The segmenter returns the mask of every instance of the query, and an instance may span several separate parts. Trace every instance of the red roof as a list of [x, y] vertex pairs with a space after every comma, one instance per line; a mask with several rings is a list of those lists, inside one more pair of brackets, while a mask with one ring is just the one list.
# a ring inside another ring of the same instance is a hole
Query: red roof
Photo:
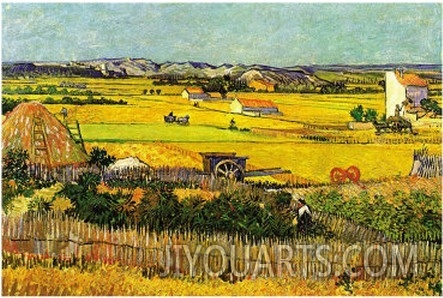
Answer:
[[403, 85], [406, 86], [414, 86], [425, 87], [428, 85], [426, 81], [422, 79], [418, 76], [414, 74], [403, 74], [403, 76], [402, 77], [398, 71], [396, 71], [396, 77], [399, 82]]
[[190, 94], [203, 94], [204, 92], [202, 88], [198, 87], [187, 87], [185, 90]]
[[254, 108], [277, 108], [277, 107], [272, 101], [268, 100], [249, 99], [238, 99], [238, 100], [243, 107]]

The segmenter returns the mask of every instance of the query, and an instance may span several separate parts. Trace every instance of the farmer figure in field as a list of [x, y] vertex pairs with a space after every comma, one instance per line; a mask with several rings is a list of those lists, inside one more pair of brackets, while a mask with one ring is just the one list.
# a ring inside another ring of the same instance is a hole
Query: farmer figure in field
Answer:
[[63, 120], [67, 120], [66, 119], [68, 115], [68, 110], [64, 107], [63, 106], [60, 112], [61, 116], [62, 114]]
[[310, 229], [312, 225], [312, 215], [311, 211], [309, 207], [306, 203], [304, 199], [303, 200], [302, 198], [298, 200], [296, 208], [297, 225], [297, 229], [299, 233], [306, 235], [307, 233]]

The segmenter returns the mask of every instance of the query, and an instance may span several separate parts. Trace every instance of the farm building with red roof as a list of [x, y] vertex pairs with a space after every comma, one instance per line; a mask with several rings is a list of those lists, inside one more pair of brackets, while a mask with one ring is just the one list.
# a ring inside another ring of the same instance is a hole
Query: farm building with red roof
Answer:
[[241, 99], [237, 98], [232, 101], [230, 106], [231, 112], [241, 114], [252, 116], [257, 116], [273, 114], [277, 114], [281, 115], [276, 104], [269, 100], [249, 99]]
[[[428, 97], [428, 83], [415, 74], [409, 73], [405, 74], [403, 70], [398, 70], [394, 71], [386, 72], [385, 77], [385, 82], [386, 86], [385, 90], [386, 110], [386, 117], [392, 116], [396, 115], [396, 107], [401, 107], [407, 103], [413, 106], [412, 108], [420, 107], [420, 101], [423, 99]], [[399, 114], [405, 117], [405, 110], [403, 107]], [[409, 117], [413, 120], [417, 119], [414, 117]]]
[[[34, 170], [49, 179], [62, 180], [72, 179], [72, 171], [87, 164], [88, 157], [83, 148], [73, 138], [69, 130], [39, 102], [30, 102], [28, 103], [22, 103], [13, 109], [4, 120], [2, 124], [2, 153], [3, 155], [10, 150], [17, 149], [26, 150], [29, 156], [29, 161], [30, 172], [32, 176]], [[56, 179], [56, 173], [60, 174], [60, 170], [62, 175], [71, 175], [71, 178], [67, 177], [61, 177], [61, 179]]]
[[191, 101], [202, 101], [211, 98], [209, 94], [204, 92], [204, 90], [200, 87], [186, 87], [182, 92], [182, 97], [187, 99]]

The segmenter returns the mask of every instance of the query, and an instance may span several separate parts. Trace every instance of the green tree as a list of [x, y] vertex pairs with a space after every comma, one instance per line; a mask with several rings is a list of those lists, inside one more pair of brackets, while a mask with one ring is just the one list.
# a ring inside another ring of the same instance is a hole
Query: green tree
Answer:
[[48, 94], [53, 95], [58, 93], [58, 91], [56, 87], [57, 86], [52, 85], [48, 87]]
[[351, 110], [350, 112], [351, 118], [352, 116], [354, 120], [358, 122], [362, 122], [364, 117], [364, 110], [362, 105], [358, 105], [358, 106]]
[[47, 97], [41, 102], [44, 104], [55, 104], [56, 102], [54, 99], [54, 98], [47, 96], [49, 97]]
[[13, 180], [18, 183], [25, 184], [29, 179], [29, 175], [27, 169], [27, 162], [29, 158], [29, 155], [27, 151], [20, 148], [12, 149], [8, 150], [2, 160], [3, 174], [3, 180]]
[[8, 112], [12, 111], [15, 107], [21, 103], [21, 101], [19, 100], [15, 100], [11, 98], [6, 97], [2, 97], [2, 115], [4, 115]]
[[35, 94], [44, 94], [46, 93], [43, 89], [41, 85], [38, 85], [35, 90], [34, 93]]
[[226, 86], [226, 79], [218, 77], [219, 78], [212, 78], [203, 88], [205, 92], [219, 92], [222, 98], [226, 98], [226, 96], [228, 92]]
[[25, 94], [33, 94], [33, 92], [34, 92], [32, 87], [28, 85], [29, 86], [24, 87], [23, 92]]
[[89, 152], [90, 159], [88, 163], [91, 165], [95, 165], [101, 169], [108, 166], [116, 160], [117, 159], [113, 156], [109, 155], [105, 149], [103, 148], [93, 147], [90, 153]]
[[29, 175], [27, 171], [27, 162], [29, 158], [27, 151], [20, 149], [14, 149], [8, 150], [2, 159], [2, 201], [2, 206], [3, 210], [7, 213], [10, 204], [14, 197], [19, 194], [23, 192], [26, 186], [30, 183], [30, 179]]
[[371, 122], [377, 119], [378, 115], [377, 111], [373, 109], [369, 108], [365, 111], [364, 117], [366, 121]]

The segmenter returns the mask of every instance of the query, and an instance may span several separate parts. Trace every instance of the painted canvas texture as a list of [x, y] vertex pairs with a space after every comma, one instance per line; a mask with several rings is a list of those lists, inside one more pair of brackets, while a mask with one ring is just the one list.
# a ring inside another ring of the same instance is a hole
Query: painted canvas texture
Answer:
[[442, 6], [438, 3], [238, 3], [139, 2], [135, 3], [4, 3], [2, 12], [2, 296], [341, 296], [441, 295], [442, 85]]

